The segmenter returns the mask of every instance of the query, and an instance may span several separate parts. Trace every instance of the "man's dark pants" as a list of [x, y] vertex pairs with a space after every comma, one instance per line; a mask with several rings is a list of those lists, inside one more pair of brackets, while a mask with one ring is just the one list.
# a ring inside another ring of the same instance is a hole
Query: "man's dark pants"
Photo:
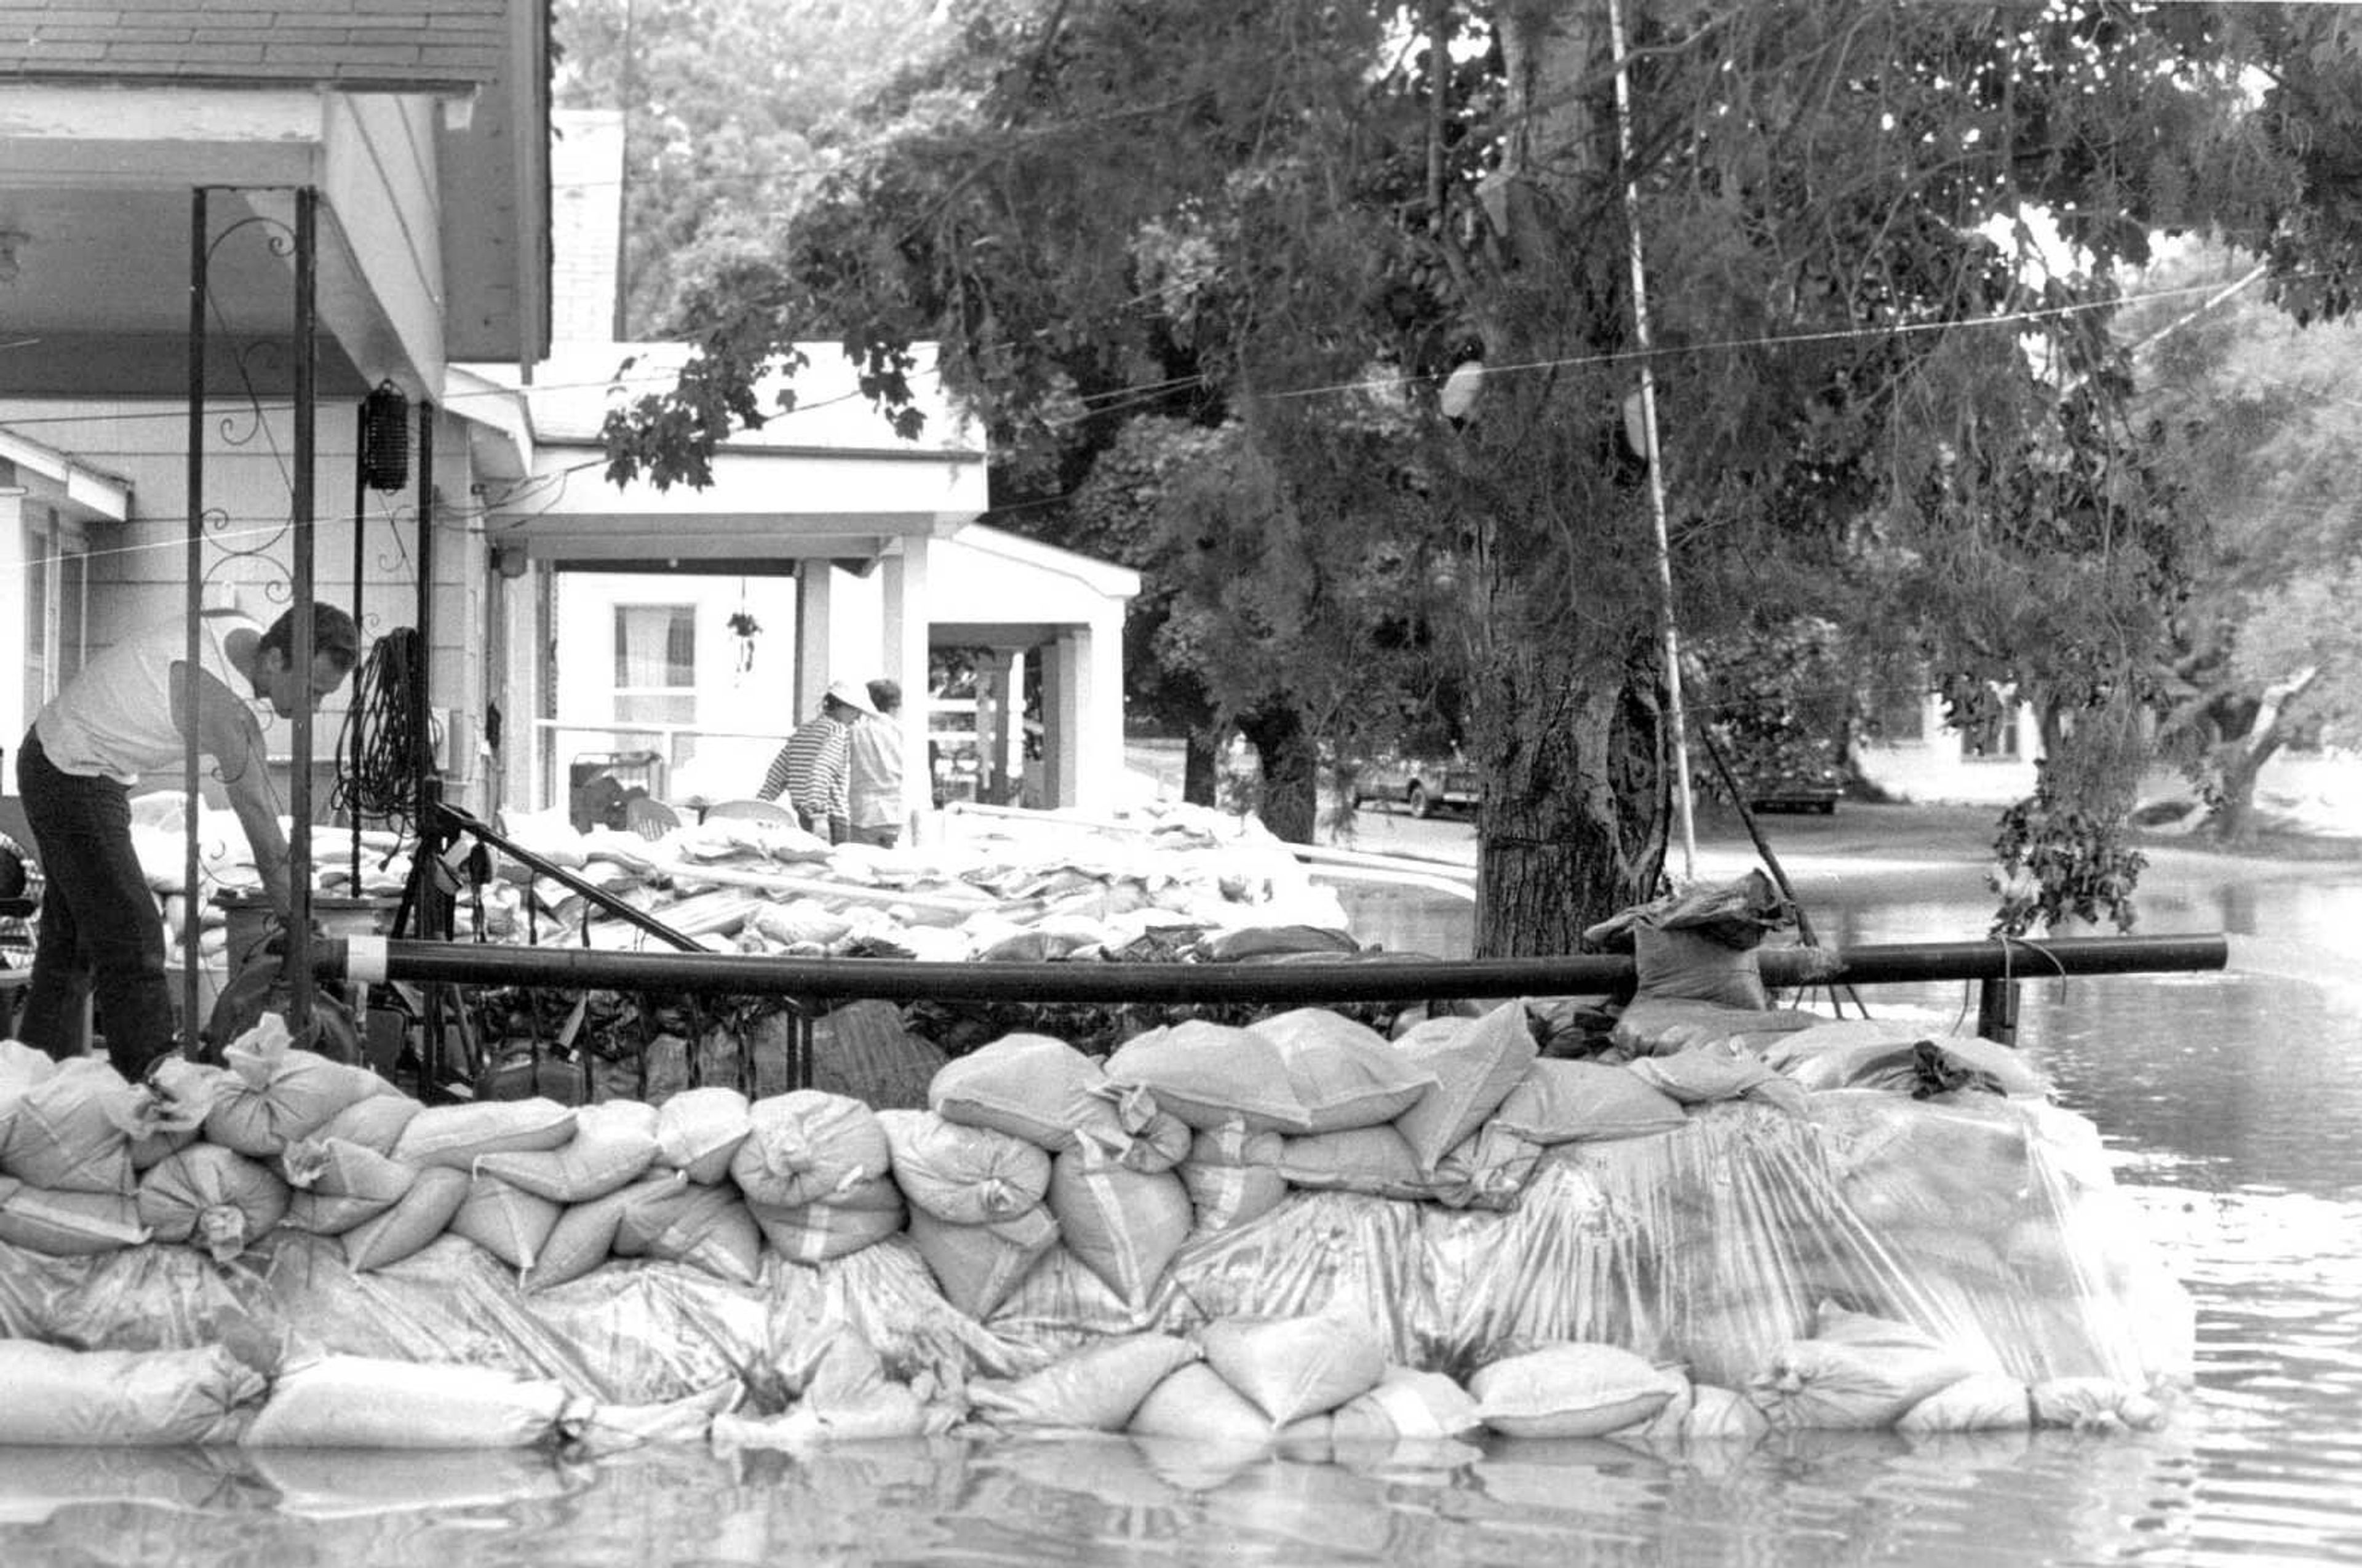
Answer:
[[17, 761], [18, 789], [45, 878], [32, 978], [17, 1022], [18, 1037], [61, 1061], [83, 1054], [88, 1045], [85, 1001], [94, 994], [112, 1064], [127, 1078], [138, 1079], [153, 1060], [173, 1049], [175, 1033], [160, 912], [133, 845], [127, 788], [113, 779], [66, 775], [50, 763], [35, 733], [28, 732]]

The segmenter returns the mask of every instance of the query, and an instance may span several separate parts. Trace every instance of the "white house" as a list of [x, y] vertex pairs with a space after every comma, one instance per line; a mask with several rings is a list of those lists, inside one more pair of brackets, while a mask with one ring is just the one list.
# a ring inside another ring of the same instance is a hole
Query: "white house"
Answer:
[[[536, 366], [473, 366], [457, 403], [473, 412], [483, 534], [494, 559], [491, 659], [506, 696], [500, 799], [537, 808], [562, 803], [579, 775], [604, 765], [660, 798], [716, 800], [751, 793], [787, 731], [813, 712], [831, 680], [889, 678], [904, 690], [905, 756], [922, 758], [944, 727], [928, 701], [932, 650], [982, 649], [988, 690], [1021, 689], [1023, 660], [1037, 663], [1043, 756], [1035, 798], [1046, 805], [1112, 806], [1121, 790], [1121, 627], [1138, 575], [976, 525], [988, 502], [982, 436], [943, 395], [923, 348], [911, 377], [923, 425], [916, 440], [899, 436], [859, 389], [854, 368], [833, 342], [800, 345], [807, 364], [761, 389], [763, 406], [791, 391], [794, 404], [722, 445], [707, 488], [608, 482], [600, 432], [610, 410], [672, 385], [692, 351], [687, 344], [613, 342], [620, 114], [561, 112], [553, 173], [555, 344]], [[983, 704], [981, 751], [1012, 774], [1021, 719], [1004, 698]]]

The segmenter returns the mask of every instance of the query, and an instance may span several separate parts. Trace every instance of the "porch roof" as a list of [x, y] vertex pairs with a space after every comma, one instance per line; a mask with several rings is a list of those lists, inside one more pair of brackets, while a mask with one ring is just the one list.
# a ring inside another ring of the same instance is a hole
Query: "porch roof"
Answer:
[[508, 366], [457, 367], [446, 404], [477, 421], [483, 467], [507, 481], [484, 497], [494, 543], [521, 545], [535, 558], [662, 569], [697, 567], [741, 571], [814, 558], [866, 566], [912, 536], [944, 537], [978, 515], [988, 504], [983, 442], [942, 392], [927, 346], [911, 378], [923, 424], [916, 440], [899, 437], [859, 390], [855, 368], [834, 343], [800, 345], [810, 363], [793, 377], [773, 376], [757, 390], [766, 407], [791, 386], [796, 405], [724, 440], [706, 488], [608, 483], [599, 431], [609, 411], [672, 385], [694, 350], [686, 344], [562, 345], [524, 384]]
[[167, 6], [108, 4], [100, 0], [0, 0], [0, 80], [147, 82], [189, 84], [324, 83], [381, 91], [470, 90], [500, 76], [508, 42], [508, 0], [270, 0], [232, 7], [208, 6], [197, 1]]

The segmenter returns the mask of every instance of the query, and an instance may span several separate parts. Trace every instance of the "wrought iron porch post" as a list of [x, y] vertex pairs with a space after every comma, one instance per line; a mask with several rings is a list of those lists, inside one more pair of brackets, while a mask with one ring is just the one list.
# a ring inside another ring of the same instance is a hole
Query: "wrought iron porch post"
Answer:
[[188, 728], [183, 756], [184, 823], [183, 897], [187, 913], [182, 933], [182, 1036], [184, 1050], [196, 1043], [204, 1021], [197, 1016], [203, 960], [199, 812], [200, 786], [196, 718], [201, 671], [204, 560], [204, 418], [208, 237], [208, 192], [204, 186], [192, 188], [187, 361], [187, 408], [185, 583], [186, 634], [182, 689]]
[[313, 606], [315, 596], [315, 492], [317, 188], [304, 185], [295, 195], [295, 293], [293, 324], [292, 582], [293, 622], [291, 657], [296, 676], [296, 704], [292, 719], [289, 852], [291, 1028], [299, 1035], [313, 1023], [315, 981], [312, 973], [312, 847], [311, 841], [313, 745], [312, 665], [315, 655]]

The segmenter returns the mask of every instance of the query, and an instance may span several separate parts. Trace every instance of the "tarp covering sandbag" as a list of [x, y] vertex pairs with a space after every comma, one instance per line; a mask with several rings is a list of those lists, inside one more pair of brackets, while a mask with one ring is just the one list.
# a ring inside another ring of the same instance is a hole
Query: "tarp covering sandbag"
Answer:
[[[1717, 1045], [1622, 1063], [1537, 1059], [1521, 1002], [1462, 1021], [1431, 1020], [1414, 1049], [1308, 1014], [1274, 1030], [1171, 1028], [1098, 1078], [1046, 1044], [1004, 1051], [1040, 1084], [955, 1083], [944, 1110], [1000, 1099], [1002, 1128], [960, 1124], [932, 1110], [868, 1113], [841, 1098], [702, 1096], [651, 1133], [645, 1109], [596, 1115], [535, 1101], [414, 1112], [385, 1155], [412, 1179], [350, 1159], [384, 1211], [339, 1236], [248, 1222], [204, 1245], [141, 1242], [39, 1250], [0, 1242], [0, 1334], [100, 1351], [202, 1350], [234, 1324], [258, 1324], [313, 1354], [472, 1366], [611, 1405], [657, 1406], [730, 1386], [759, 1392], [849, 1333], [877, 1359], [899, 1410], [922, 1388], [928, 1430], [972, 1382], [1011, 1385], [1121, 1336], [1236, 1337], [1224, 1322], [1310, 1320], [1353, 1325], [1379, 1349], [1374, 1369], [1455, 1379], [1545, 1345], [1606, 1346], [1677, 1377], [1650, 1421], [1682, 1428], [1900, 1422], [1937, 1375], [2051, 1388], [2050, 1408], [2107, 1410], [2190, 1371], [2190, 1305], [2147, 1244], [2087, 1122], [1983, 1072], [1945, 1088], [1807, 1089], [1759, 1055]], [[136, 1195], [126, 1132], [78, 1110], [40, 1126], [93, 1132], [72, 1151], [45, 1131], [19, 1168], [108, 1187], [77, 1196], [120, 1205]], [[1286, 1424], [1231, 1383], [1212, 1393], [1196, 1359], [1170, 1373], [1199, 1386], [1140, 1400], [1158, 1423], [1251, 1411], [1273, 1433]], [[859, 1194], [862, 1218], [908, 1213], [842, 1253], [779, 1231], [777, 1216]], [[1969, 1422], [2014, 1407], [1989, 1381], [1918, 1419]], [[848, 1430], [869, 1418], [780, 1423], [756, 1409], [749, 1434]], [[300, 1138], [271, 1168], [324, 1180], [328, 1168]], [[1822, 1397], [1849, 1379], [1879, 1392], [1867, 1417]], [[1260, 1198], [1217, 1212], [1223, 1174], [1254, 1177]], [[1164, 1118], [1196, 1130], [1178, 1166], [1164, 1165]], [[1849, 1045], [1798, 1061], [1892, 1061]], [[34, 1191], [12, 1167], [0, 1212]], [[1863, 1356], [1915, 1361], [1857, 1375]], [[194, 1213], [236, 1209], [208, 1188]], [[401, 1220], [402, 1246], [372, 1248]], [[533, 1234], [511, 1212], [532, 1198]]]

